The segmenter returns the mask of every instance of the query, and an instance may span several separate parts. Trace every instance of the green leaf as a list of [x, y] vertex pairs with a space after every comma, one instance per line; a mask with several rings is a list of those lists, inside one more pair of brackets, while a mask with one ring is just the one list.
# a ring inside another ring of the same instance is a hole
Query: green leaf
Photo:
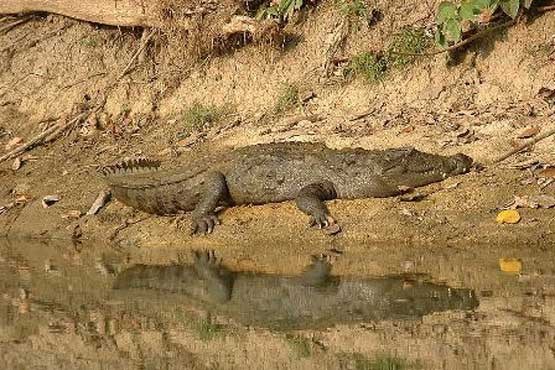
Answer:
[[508, 15], [514, 19], [517, 16], [520, 4], [520, 0], [503, 0], [500, 5], [501, 5], [502, 10]]
[[472, 20], [480, 13], [480, 9], [476, 7], [476, 6], [472, 0], [466, 0], [461, 3], [461, 5], [459, 9], [459, 16], [464, 20]]
[[441, 3], [440, 3], [438, 7], [436, 18], [436, 22], [439, 24], [443, 24], [444, 23], [448, 20], [450, 19], [454, 19], [458, 17], [457, 6], [451, 2], [445, 1]]
[[496, 7], [498, 2], [498, 0], [472, 0], [472, 2], [477, 9], [482, 9]]
[[473, 0], [471, 1], [476, 8], [481, 9], [488, 7], [490, 3], [490, 0]]
[[439, 28], [436, 30], [435, 37], [436, 44], [443, 48], [445, 48], [448, 46], [446, 41], [445, 36], [442, 31]]
[[523, 0], [523, 5], [526, 9], [530, 9], [531, 5], [533, 1], [534, 0]]
[[443, 26], [443, 33], [444, 33], [447, 40], [447, 41], [458, 42], [461, 38], [461, 26], [459, 21], [455, 19], [448, 19]]
[[492, 15], [498, 7], [500, 2], [499, 0], [491, 0], [490, 3], [491, 4], [487, 7], [492, 11]]

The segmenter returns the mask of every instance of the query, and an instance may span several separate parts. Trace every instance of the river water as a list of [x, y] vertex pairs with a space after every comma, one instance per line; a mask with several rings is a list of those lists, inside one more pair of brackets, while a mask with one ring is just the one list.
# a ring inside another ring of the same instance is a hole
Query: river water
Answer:
[[329, 254], [351, 266], [353, 273], [346, 273], [346, 267], [324, 279], [321, 270], [284, 274], [268, 272], [254, 264], [250, 268], [194, 267], [195, 258], [188, 246], [180, 246], [181, 254], [171, 251], [157, 251], [168, 256], [161, 260], [145, 250], [123, 249], [91, 242], [3, 239], [0, 243], [0, 358], [8, 369], [183, 369], [299, 368], [303, 369], [555, 369], [555, 253], [552, 246], [487, 246], [439, 248], [416, 246], [389, 256], [373, 255], [372, 264], [399, 259], [403, 271], [381, 276], [360, 274], [360, 255], [349, 262], [349, 252]]

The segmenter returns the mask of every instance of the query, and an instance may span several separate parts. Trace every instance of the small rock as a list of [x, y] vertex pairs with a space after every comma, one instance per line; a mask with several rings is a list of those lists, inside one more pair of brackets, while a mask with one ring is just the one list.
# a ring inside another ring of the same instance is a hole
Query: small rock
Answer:
[[15, 171], [16, 171], [21, 168], [22, 164], [22, 162], [21, 158], [17, 157], [14, 161], [12, 165], [12, 170]]
[[20, 137], [14, 137], [6, 143], [5, 148], [6, 151], [9, 151], [20, 145], [23, 141], [24, 140]]
[[542, 208], [550, 208], [555, 207], [555, 197], [553, 196], [542, 194], [537, 195], [525, 196], [514, 196], [514, 200], [510, 205], [506, 207], [507, 209], [528, 208], [535, 208], [533, 209]]
[[60, 200], [60, 196], [58, 195], [48, 195], [42, 198], [42, 204], [43, 208], [48, 208], [59, 201]]
[[316, 94], [312, 91], [308, 91], [303, 94], [302, 94], [300, 98], [301, 102], [305, 103], [312, 99], [316, 97]]
[[414, 216], [413, 212], [412, 212], [409, 210], [405, 208], [401, 208], [399, 211], [399, 214], [404, 215], [402, 216], [412, 217]]

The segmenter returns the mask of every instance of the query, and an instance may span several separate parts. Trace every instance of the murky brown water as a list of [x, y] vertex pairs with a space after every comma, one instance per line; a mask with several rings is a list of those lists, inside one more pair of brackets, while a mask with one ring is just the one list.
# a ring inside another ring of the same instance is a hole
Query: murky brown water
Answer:
[[[400, 267], [386, 276], [365, 275], [363, 252], [348, 247], [338, 257], [339, 271], [327, 277], [325, 262], [294, 276], [263, 272], [264, 268], [223, 268], [210, 265], [202, 254], [197, 265], [189, 252], [176, 264], [176, 251], [117, 250], [108, 246], [57, 241], [0, 240], [0, 355], [7, 368], [85, 369], [140, 368], [252, 368], [407, 369], [555, 369], [555, 253], [552, 246], [465, 246], [445, 248], [425, 246], [397, 249], [395, 253], [369, 254], [366, 260], [386, 266], [393, 261]], [[497, 257], [518, 257], [523, 264], [518, 273], [501, 272]], [[271, 257], [251, 256], [266, 266]], [[188, 252], [187, 245], [179, 249]]]

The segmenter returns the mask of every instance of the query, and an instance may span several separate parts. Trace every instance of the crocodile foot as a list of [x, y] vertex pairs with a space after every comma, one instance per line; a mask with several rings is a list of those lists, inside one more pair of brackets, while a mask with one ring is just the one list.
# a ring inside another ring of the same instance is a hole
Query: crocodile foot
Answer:
[[216, 215], [212, 214], [208, 214], [210, 215], [206, 215], [195, 217], [193, 217], [191, 231], [191, 235], [200, 234], [210, 234], [213, 230], [215, 226], [220, 224], [220, 222]]
[[319, 228], [317, 229], [322, 229], [327, 233], [331, 235], [335, 234], [341, 231], [341, 227], [339, 225], [333, 217], [324, 213], [319, 214], [314, 214], [310, 216], [309, 226]]

